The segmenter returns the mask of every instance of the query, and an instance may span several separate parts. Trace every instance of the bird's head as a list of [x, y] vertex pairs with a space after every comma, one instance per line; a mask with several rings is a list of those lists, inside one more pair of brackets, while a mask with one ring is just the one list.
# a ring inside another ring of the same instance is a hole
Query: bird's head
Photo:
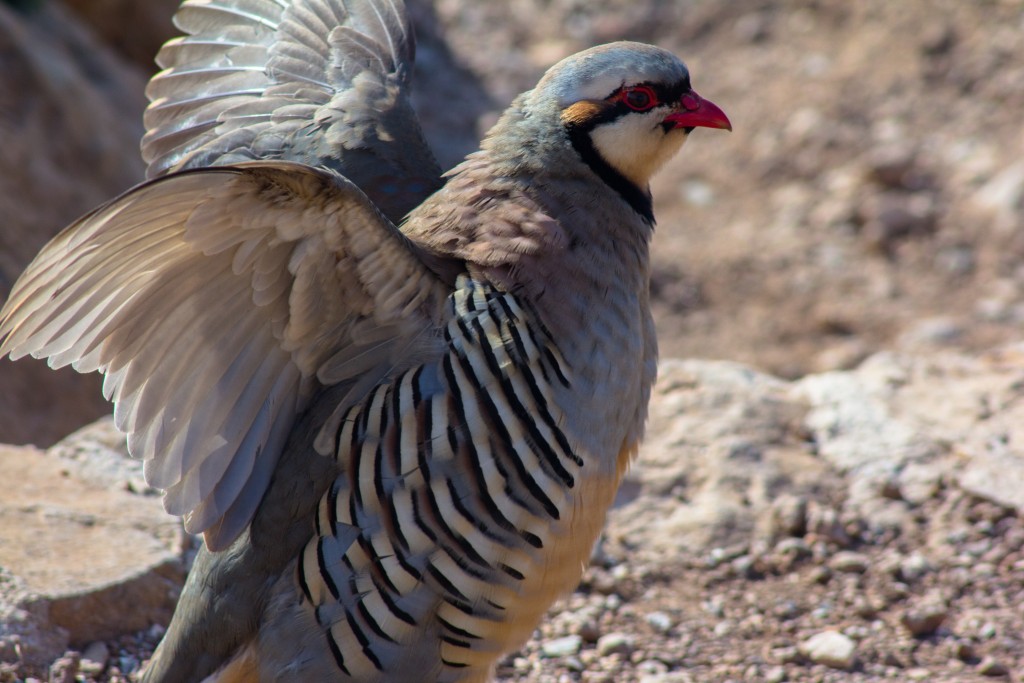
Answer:
[[654, 173], [679, 150], [690, 132], [699, 126], [731, 130], [731, 123], [723, 111], [710, 101], [702, 98], [692, 89], [688, 70], [682, 61], [669, 52], [650, 45], [632, 42], [618, 42], [600, 46], [572, 55], [550, 68], [530, 95], [532, 109], [556, 115], [573, 146], [584, 162], [640, 212], [650, 218], [649, 180]]

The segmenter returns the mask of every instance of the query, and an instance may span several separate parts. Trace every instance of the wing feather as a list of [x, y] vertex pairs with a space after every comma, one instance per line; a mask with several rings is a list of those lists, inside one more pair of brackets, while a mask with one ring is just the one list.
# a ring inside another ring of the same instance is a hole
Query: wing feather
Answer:
[[150, 81], [143, 152], [152, 178], [173, 170], [259, 159], [279, 159], [332, 168], [356, 183], [395, 222], [441, 184], [440, 171], [424, 139], [408, 99], [415, 44], [403, 3], [362, 0], [185, 0], [174, 20], [187, 35], [170, 41], [157, 56], [163, 70]]
[[115, 424], [127, 434], [131, 454], [144, 460], [147, 482], [166, 491], [166, 508], [185, 517], [189, 530], [204, 532], [211, 548], [225, 547], [250, 521], [295, 419], [316, 392], [337, 381], [353, 381], [367, 389], [424, 352], [432, 342], [450, 285], [427, 267], [419, 248], [383, 217], [356, 186], [333, 173], [285, 162], [254, 163], [184, 172], [146, 183], [81, 219], [56, 237], [26, 270], [0, 313], [0, 355], [49, 357], [52, 364], [105, 372], [104, 394], [115, 402]]

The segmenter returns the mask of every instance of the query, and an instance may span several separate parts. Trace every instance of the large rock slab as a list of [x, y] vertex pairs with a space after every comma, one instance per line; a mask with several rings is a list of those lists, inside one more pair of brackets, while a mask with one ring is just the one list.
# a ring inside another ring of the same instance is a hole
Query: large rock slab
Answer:
[[5, 482], [0, 504], [0, 661], [18, 659], [31, 666], [45, 665], [61, 654], [67, 646], [120, 636], [169, 621], [183, 576], [182, 557], [184, 537], [179, 521], [164, 512], [159, 496], [142, 484], [140, 463], [128, 459], [110, 420], [105, 420], [73, 435], [47, 452], [30, 447], [0, 446]]
[[651, 404], [649, 433], [638, 460], [628, 474], [610, 520], [608, 539], [653, 559], [669, 557], [683, 549], [701, 551], [804, 533], [808, 526], [826, 540], [843, 543], [847, 524], [879, 534], [898, 532], [910, 522], [914, 509], [935, 496], [941, 487], [957, 486], [965, 493], [1024, 515], [1024, 346], [1013, 346], [974, 357], [948, 353], [918, 355], [878, 353], [853, 370], [821, 373], [791, 383], [734, 363], [696, 360], [663, 362]]

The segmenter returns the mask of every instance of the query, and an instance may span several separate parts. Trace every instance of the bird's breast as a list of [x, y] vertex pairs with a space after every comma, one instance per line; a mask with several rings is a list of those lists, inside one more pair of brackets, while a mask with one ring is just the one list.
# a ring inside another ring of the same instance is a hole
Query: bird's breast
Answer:
[[298, 561], [297, 576], [302, 600], [311, 609], [341, 672], [357, 681], [412, 680], [431, 669], [440, 681], [483, 680], [499, 656], [524, 642], [553, 600], [576, 585], [615, 493], [622, 468], [597, 466], [601, 460], [621, 461], [622, 442], [609, 444], [610, 454], [583, 447], [564, 401], [573, 393], [575, 368], [526, 301], [463, 277], [451, 299], [451, 319], [445, 330], [446, 352], [436, 361], [409, 370], [348, 411], [333, 438], [342, 473], [319, 504], [315, 535]]

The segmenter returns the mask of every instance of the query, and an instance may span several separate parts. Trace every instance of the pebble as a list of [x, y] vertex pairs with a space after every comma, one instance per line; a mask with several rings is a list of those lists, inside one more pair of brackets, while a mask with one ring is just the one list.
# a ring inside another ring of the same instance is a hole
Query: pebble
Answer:
[[954, 642], [951, 647], [951, 654], [959, 660], [963, 662], [969, 661], [975, 658], [976, 654], [975, 649], [970, 641], [961, 639]]
[[922, 637], [935, 633], [947, 618], [948, 612], [948, 607], [944, 602], [937, 600], [926, 600], [921, 603], [904, 611], [900, 617], [901, 624], [915, 637]]
[[119, 667], [121, 672], [128, 674], [135, 672], [139, 668], [140, 662], [136, 657], [129, 655], [119, 657]]
[[809, 557], [811, 554], [811, 550], [807, 543], [801, 538], [785, 538], [775, 545], [774, 549], [777, 554], [784, 555], [790, 555], [796, 557]]
[[91, 676], [99, 675], [106, 667], [110, 654], [108, 646], [103, 641], [97, 641], [88, 645], [82, 653], [79, 668], [82, 673]]
[[902, 561], [899, 565], [898, 572], [901, 579], [906, 582], [912, 582], [920, 579], [935, 569], [929, 560], [919, 553], [913, 553]]
[[828, 583], [831, 580], [833, 572], [829, 567], [821, 565], [812, 569], [809, 577], [812, 582], [823, 585]]
[[55, 661], [50, 667], [49, 672], [49, 679], [51, 683], [74, 683], [76, 679], [76, 675], [79, 671], [80, 655], [75, 652], [67, 652], [64, 656]]
[[985, 622], [979, 630], [978, 637], [983, 640], [988, 640], [994, 638], [998, 633], [996, 626], [991, 622]]
[[789, 646], [772, 649], [772, 656], [783, 664], [800, 662], [800, 650], [796, 647]]
[[844, 670], [851, 670], [855, 662], [856, 646], [855, 641], [842, 633], [828, 630], [816, 634], [800, 644], [799, 649], [801, 653], [811, 661], [832, 668]]
[[673, 626], [673, 620], [667, 613], [658, 611], [659, 612], [653, 612], [647, 615], [646, 618], [647, 623], [658, 633], [667, 633]]
[[833, 508], [815, 504], [809, 504], [807, 515], [807, 531], [809, 536], [813, 536], [821, 540], [843, 547], [849, 546], [852, 541], [837, 511]]
[[770, 668], [765, 672], [764, 679], [767, 683], [784, 683], [787, 679], [787, 674], [785, 668], [781, 666], [775, 666]]
[[642, 659], [637, 665], [637, 669], [641, 674], [652, 675], [658, 675], [668, 673], [668, 665], [656, 659]]
[[601, 637], [601, 631], [599, 625], [593, 621], [588, 620], [581, 623], [579, 626], [578, 634], [588, 643], [595, 643]]
[[768, 534], [773, 538], [796, 537], [804, 536], [807, 526], [807, 514], [808, 502], [806, 497], [790, 494], [783, 494], [773, 501], [768, 518]]
[[582, 638], [578, 635], [570, 635], [544, 642], [541, 647], [541, 655], [547, 658], [553, 658], [570, 656], [575, 655], [579, 652], [582, 646]]
[[1008, 668], [1002, 663], [990, 656], [985, 656], [978, 666], [978, 672], [983, 675], [993, 677], [1000, 677], [1007, 676], [1009, 672]]
[[734, 624], [728, 620], [723, 620], [716, 624], [712, 632], [718, 637], [724, 637], [730, 634], [734, 629]]
[[835, 554], [829, 563], [829, 567], [835, 571], [843, 573], [865, 573], [870, 565], [870, 559], [865, 555], [861, 553], [850, 551], [840, 551]]
[[632, 651], [634, 647], [634, 638], [627, 634], [619, 632], [613, 632], [605, 635], [597, 640], [596, 648], [600, 656], [607, 656], [613, 654], [620, 654], [628, 656]]
[[711, 615], [720, 618], [724, 616], [724, 605], [722, 596], [716, 595], [707, 600], [703, 601], [701, 605], [703, 609]]

